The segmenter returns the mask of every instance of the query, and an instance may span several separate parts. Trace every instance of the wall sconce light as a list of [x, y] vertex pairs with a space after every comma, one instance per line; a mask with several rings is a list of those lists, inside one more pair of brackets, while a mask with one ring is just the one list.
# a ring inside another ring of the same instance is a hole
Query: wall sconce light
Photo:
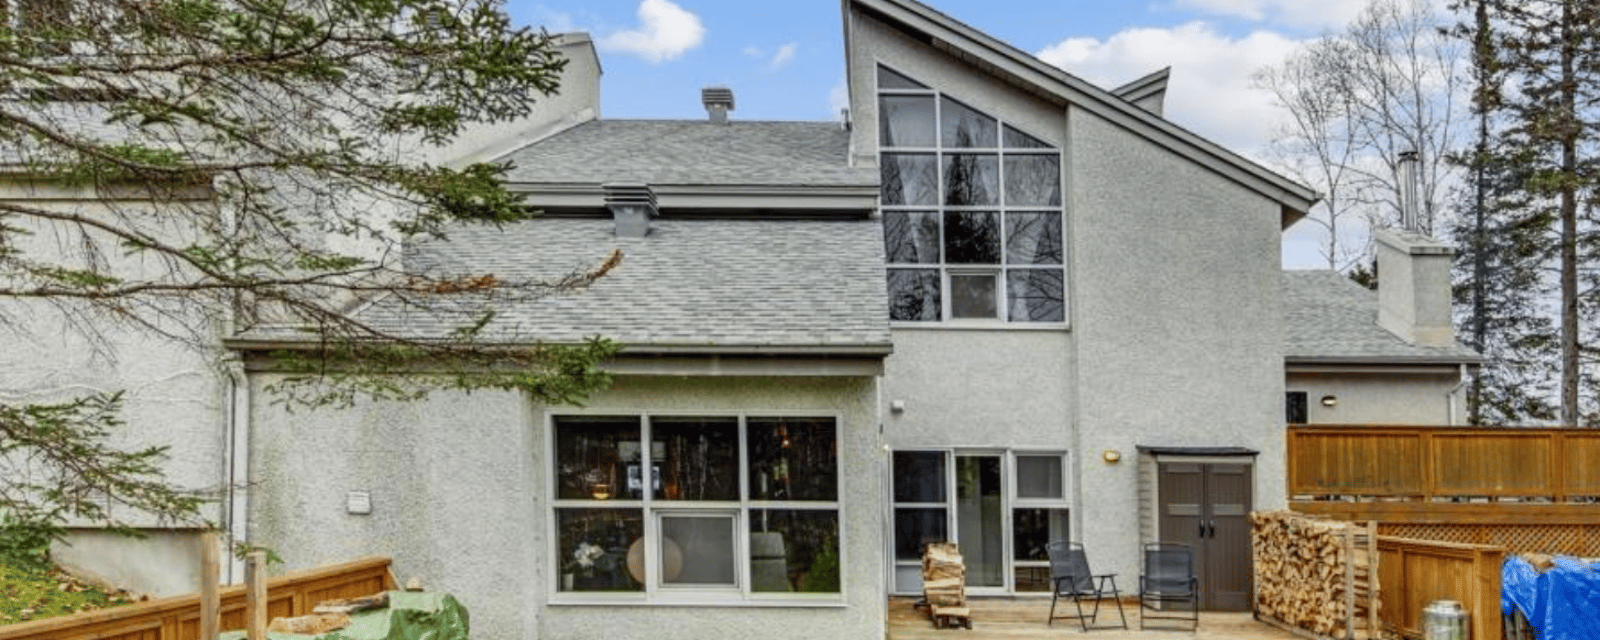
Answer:
[[1319, 400], [1322, 406], [1330, 408], [1335, 407], [1338, 403], [1338, 398], [1333, 395], [1325, 395]]
[[891, 412], [896, 413], [901, 413], [905, 411], [906, 405], [905, 401], [897, 399], [895, 400], [891, 400], [890, 407]]
[[1114, 464], [1120, 461], [1120, 452], [1116, 450], [1105, 450], [1102, 455], [1103, 460], [1108, 463]]

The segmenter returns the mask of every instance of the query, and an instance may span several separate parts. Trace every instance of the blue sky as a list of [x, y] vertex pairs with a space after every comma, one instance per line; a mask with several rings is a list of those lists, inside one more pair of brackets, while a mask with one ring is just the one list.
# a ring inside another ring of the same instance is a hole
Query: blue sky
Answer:
[[[1244, 155], [1258, 157], [1278, 117], [1268, 95], [1249, 87], [1249, 76], [1255, 69], [1281, 61], [1299, 42], [1338, 28], [1359, 13], [1364, 0], [925, 0], [931, 7], [1101, 86], [1114, 86], [1171, 65], [1166, 117]], [[598, 44], [603, 69], [602, 112], [606, 118], [702, 118], [698, 90], [707, 85], [732, 86], [736, 97], [735, 119], [823, 120], [836, 118], [843, 101], [842, 32], [838, 0], [508, 0], [506, 8], [518, 23], [560, 31], [587, 31]], [[1286, 238], [1286, 265], [1296, 266], [1295, 233]]]

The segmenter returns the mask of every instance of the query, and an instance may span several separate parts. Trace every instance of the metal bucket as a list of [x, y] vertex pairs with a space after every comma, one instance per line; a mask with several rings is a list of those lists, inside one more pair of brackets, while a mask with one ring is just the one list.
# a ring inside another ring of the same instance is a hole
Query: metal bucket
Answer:
[[1450, 600], [1439, 600], [1431, 603], [1423, 609], [1423, 620], [1424, 640], [1469, 640], [1466, 625], [1466, 613], [1459, 602]]

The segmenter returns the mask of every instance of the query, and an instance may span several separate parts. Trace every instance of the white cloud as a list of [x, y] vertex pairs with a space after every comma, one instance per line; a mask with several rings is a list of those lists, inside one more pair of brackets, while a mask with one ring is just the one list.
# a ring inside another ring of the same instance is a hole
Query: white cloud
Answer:
[[1335, 28], [1345, 25], [1358, 14], [1366, 4], [1366, 0], [1174, 0], [1174, 5], [1179, 8], [1215, 15], [1235, 17], [1253, 21], [1269, 21], [1297, 27], [1310, 28]]
[[794, 59], [797, 52], [797, 44], [792, 42], [781, 45], [775, 54], [769, 64], [769, 69], [774, 70], [781, 68]]
[[634, 54], [651, 63], [659, 63], [676, 57], [689, 50], [699, 46], [703, 41], [705, 29], [699, 17], [683, 9], [669, 0], [643, 0], [636, 12], [642, 24], [639, 28], [618, 32], [599, 40], [600, 48]]
[[741, 51], [747, 56], [755, 58], [762, 58], [766, 56], [762, 49], [752, 46], [748, 46]]
[[1251, 88], [1249, 76], [1260, 67], [1279, 63], [1299, 44], [1296, 40], [1261, 30], [1240, 39], [1222, 35], [1203, 22], [1193, 22], [1173, 28], [1137, 28], [1120, 32], [1103, 41], [1090, 38], [1070, 38], [1038, 52], [1038, 58], [1105, 88], [1112, 88], [1169, 65], [1173, 67], [1163, 110], [1166, 118], [1243, 155], [1258, 156], [1280, 115], [1268, 92]]

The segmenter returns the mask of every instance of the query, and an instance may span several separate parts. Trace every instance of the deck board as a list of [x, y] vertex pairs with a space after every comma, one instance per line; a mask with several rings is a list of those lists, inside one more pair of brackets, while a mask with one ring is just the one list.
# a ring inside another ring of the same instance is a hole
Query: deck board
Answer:
[[968, 597], [967, 607], [971, 610], [972, 629], [935, 629], [926, 609], [914, 609], [915, 598], [891, 597], [888, 601], [887, 640], [1007, 640], [1015, 638], [1084, 638], [1090, 635], [1108, 640], [1164, 640], [1168, 639], [1219, 640], [1304, 640], [1292, 634], [1255, 621], [1249, 613], [1201, 613], [1198, 633], [1177, 627], [1170, 621], [1163, 621], [1164, 628], [1138, 629], [1139, 606], [1136, 601], [1125, 601], [1122, 608], [1127, 615], [1129, 630], [1124, 632], [1117, 623], [1116, 609], [1108, 602], [1102, 605], [1098, 623], [1118, 625], [1110, 629], [1091, 629], [1086, 635], [1075, 620], [1057, 620], [1053, 626], [1045, 625], [1051, 604], [1049, 597]]

